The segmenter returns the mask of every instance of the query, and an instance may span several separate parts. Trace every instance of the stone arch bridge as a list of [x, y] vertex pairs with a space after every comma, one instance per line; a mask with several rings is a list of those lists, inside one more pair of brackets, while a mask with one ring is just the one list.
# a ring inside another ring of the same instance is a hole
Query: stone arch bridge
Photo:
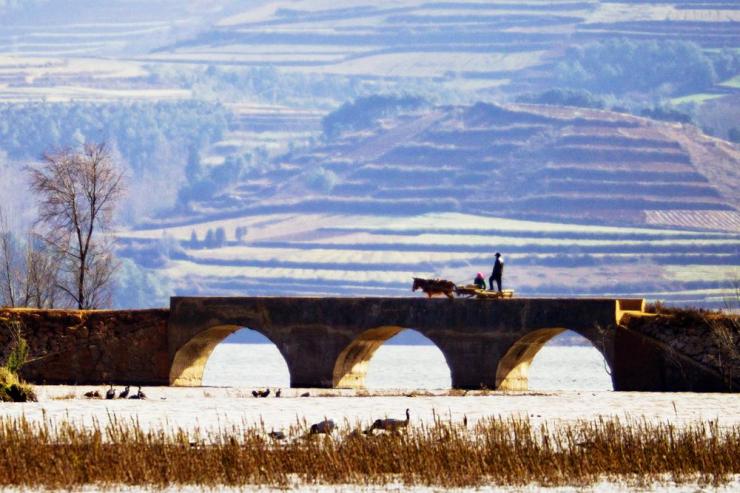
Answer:
[[206, 361], [217, 344], [234, 331], [244, 327], [260, 332], [276, 345], [288, 365], [292, 387], [323, 387], [362, 388], [369, 361], [376, 349], [402, 330], [412, 328], [428, 338], [442, 351], [450, 370], [453, 388], [527, 390], [529, 365], [538, 351], [549, 339], [566, 330], [571, 330], [587, 338], [603, 356], [611, 371], [615, 388], [630, 387], [619, 379], [620, 357], [617, 344], [618, 323], [624, 310], [643, 310], [643, 300], [587, 299], [510, 299], [502, 300], [399, 298], [194, 298], [172, 297], [168, 329], [168, 355], [171, 363], [168, 381], [172, 385], [200, 385]]
[[[378, 347], [403, 329], [414, 329], [430, 339], [444, 353], [454, 388], [523, 390], [527, 388], [529, 365], [541, 347], [556, 334], [569, 329], [585, 337], [603, 356], [609, 368], [615, 390], [708, 390], [719, 388], [701, 372], [688, 373], [683, 369], [694, 367], [681, 363], [679, 374], [664, 348], [648, 337], [620, 325], [624, 314], [643, 314], [644, 300], [590, 299], [481, 299], [249, 297], [172, 297], [170, 309], [149, 310], [99, 311], [0, 309], [0, 320], [22, 319], [32, 354], [39, 358], [24, 368], [23, 377], [34, 383], [102, 384], [106, 383], [191, 386], [201, 385], [204, 367], [214, 347], [232, 332], [245, 327], [260, 332], [276, 345], [286, 362], [293, 387], [362, 387], [369, 360]], [[7, 331], [0, 331], [0, 353], [9, 346]]]

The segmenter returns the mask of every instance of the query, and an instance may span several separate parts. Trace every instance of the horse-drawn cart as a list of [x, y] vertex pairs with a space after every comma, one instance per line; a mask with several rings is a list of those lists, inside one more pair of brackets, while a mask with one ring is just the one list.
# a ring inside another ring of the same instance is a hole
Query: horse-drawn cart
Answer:
[[441, 294], [453, 299], [453, 294], [459, 297], [475, 297], [481, 299], [513, 298], [514, 290], [492, 291], [482, 289], [472, 284], [462, 286], [458, 286], [451, 281], [440, 279], [431, 279], [413, 278], [414, 282], [412, 288], [413, 292], [420, 288], [430, 298], [437, 294]]

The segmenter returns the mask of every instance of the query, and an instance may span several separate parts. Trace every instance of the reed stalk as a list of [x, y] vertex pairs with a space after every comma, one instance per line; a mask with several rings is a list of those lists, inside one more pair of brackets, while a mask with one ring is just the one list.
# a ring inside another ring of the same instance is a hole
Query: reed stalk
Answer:
[[553, 427], [533, 424], [525, 418], [488, 418], [470, 427], [439, 421], [394, 434], [366, 435], [347, 423], [331, 436], [310, 436], [304, 423], [298, 423], [287, 431], [288, 440], [273, 441], [262, 426], [241, 425], [211, 433], [180, 429], [149, 431], [134, 422], [122, 422], [111, 416], [106, 422], [80, 427], [68, 423], [30, 422], [23, 418], [0, 418], [0, 487], [73, 488], [88, 485], [115, 487], [122, 484], [152, 487], [176, 485], [221, 486], [267, 485], [286, 487], [292, 484], [386, 484], [390, 482], [441, 487], [467, 487], [483, 485], [588, 485], [606, 479], [644, 486], [670, 480], [681, 483], [721, 485], [740, 472], [740, 427], [720, 428], [716, 422], [704, 422], [677, 428], [673, 424], [603, 419]]

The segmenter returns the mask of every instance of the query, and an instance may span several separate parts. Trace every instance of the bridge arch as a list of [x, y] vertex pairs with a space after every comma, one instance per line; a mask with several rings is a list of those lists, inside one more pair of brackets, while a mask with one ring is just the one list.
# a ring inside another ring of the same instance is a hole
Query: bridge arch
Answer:
[[[525, 391], [529, 389], [529, 368], [536, 355], [551, 339], [567, 330], [566, 328], [542, 328], [527, 333], [515, 341], [498, 361], [496, 373], [496, 390]], [[613, 351], [611, 351], [608, 343], [596, 333], [592, 334], [578, 330], [572, 330], [590, 342], [595, 349], [600, 352], [609, 368], [609, 373], [613, 375]]]
[[448, 368], [449, 364], [445, 353], [440, 345], [423, 333], [411, 328], [398, 326], [382, 326], [361, 332], [340, 352], [335, 362], [333, 370], [332, 387], [337, 388], [365, 388], [367, 373], [371, 359], [377, 350], [386, 342], [403, 331], [408, 330], [414, 330], [432, 342], [443, 355]]
[[[216, 346], [230, 335], [239, 330], [246, 328], [253, 330], [264, 336], [274, 344], [268, 335], [259, 330], [241, 325], [217, 325], [198, 332], [176, 351], [170, 368], [169, 381], [170, 386], [201, 386], [206, 365]], [[281, 350], [282, 359], [286, 359]]]

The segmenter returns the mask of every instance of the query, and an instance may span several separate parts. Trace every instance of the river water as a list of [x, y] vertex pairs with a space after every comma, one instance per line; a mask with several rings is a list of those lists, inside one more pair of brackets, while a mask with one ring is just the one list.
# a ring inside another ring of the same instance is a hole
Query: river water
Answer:
[[[377, 350], [369, 364], [366, 382], [367, 389], [449, 389], [451, 385], [450, 372], [443, 355], [437, 347], [432, 345], [403, 346], [385, 344]], [[277, 347], [271, 344], [233, 344], [225, 343], [217, 346], [207, 363], [203, 383], [209, 386], [248, 387], [289, 387], [288, 368]], [[530, 369], [530, 390], [612, 390], [612, 383], [601, 354], [592, 347], [578, 346], [568, 347], [546, 345], [536, 356]]]

